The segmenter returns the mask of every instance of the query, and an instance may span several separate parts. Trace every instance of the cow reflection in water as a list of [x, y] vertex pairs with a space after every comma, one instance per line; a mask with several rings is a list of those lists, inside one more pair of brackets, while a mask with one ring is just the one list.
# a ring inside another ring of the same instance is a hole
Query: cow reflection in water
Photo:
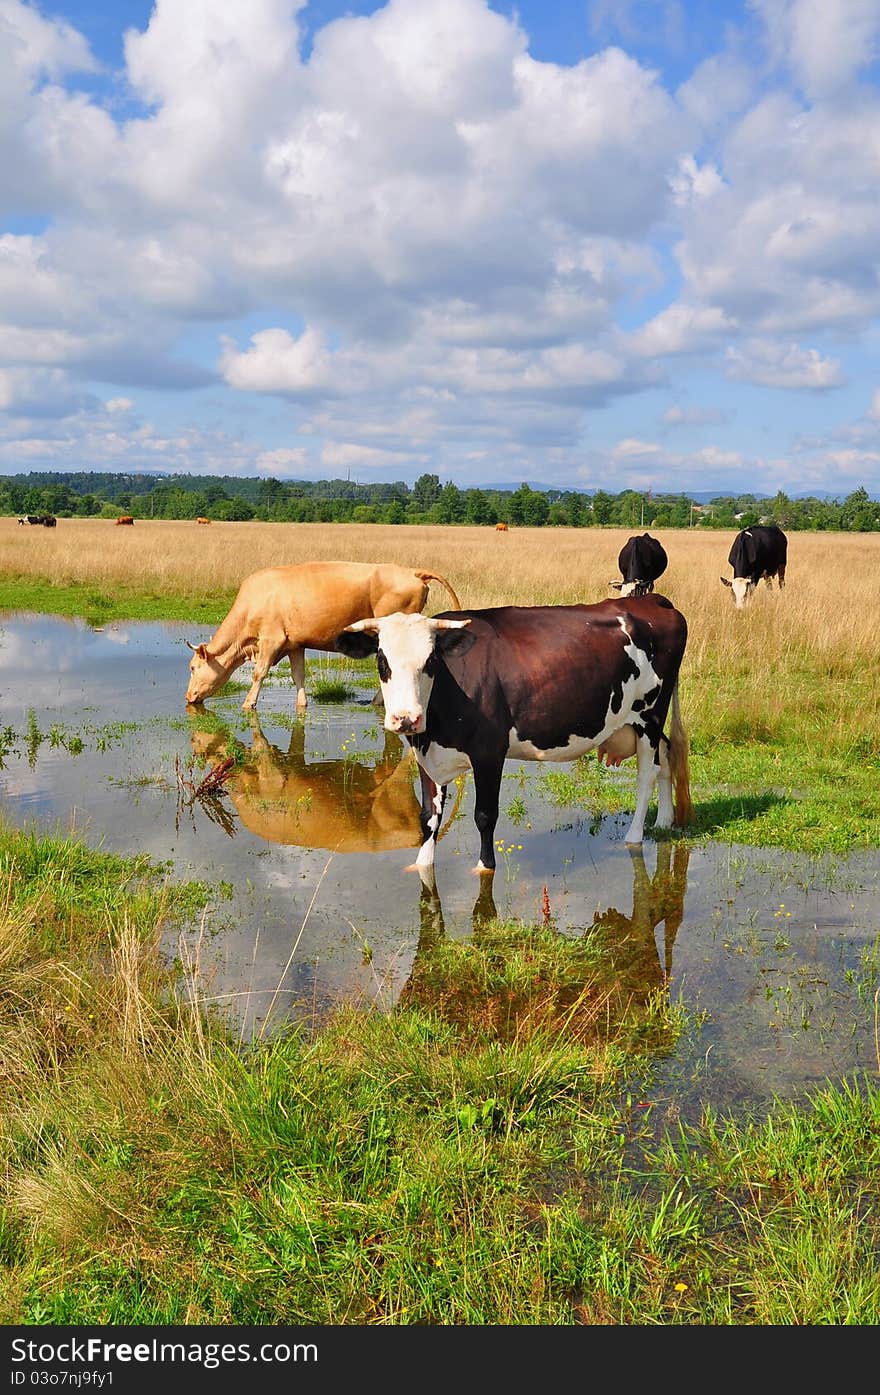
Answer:
[[[305, 750], [305, 725], [300, 721], [292, 728], [286, 753], [266, 740], [255, 712], [249, 714], [253, 743], [244, 749], [244, 760], [223, 783], [223, 792], [230, 797], [242, 826], [258, 837], [273, 843], [348, 853], [359, 853], [418, 847], [421, 841], [420, 803], [414, 790], [414, 760], [402, 740], [392, 733], [384, 732], [384, 749], [373, 765], [354, 759], [308, 759]], [[194, 729], [191, 734], [192, 752], [197, 761], [212, 765], [224, 760], [236, 743], [228, 730], [201, 731]], [[219, 820], [231, 836], [236, 831], [234, 819]]]
[[[489, 1022], [505, 1037], [555, 1020], [583, 1036], [598, 1036], [631, 1005], [645, 1005], [667, 989], [671, 977], [673, 945], [683, 918], [689, 856], [686, 844], [658, 843], [654, 876], [649, 875], [642, 846], [628, 846], [633, 875], [632, 913], [612, 908], [598, 910], [584, 932], [553, 936], [563, 955], [555, 960], [559, 973], [545, 974], [536, 955], [535, 973], [519, 996], [494, 974], [501, 991], [486, 986], [491, 973], [479, 971], [475, 975], [445, 968], [436, 952], [445, 939], [442, 907], [436, 887], [430, 878], [423, 880], [420, 901], [420, 937], [411, 972], [397, 1001], [429, 1008], [460, 1024], [478, 1017], [484, 1028]], [[496, 940], [497, 912], [492, 894], [492, 878], [483, 878], [472, 913], [474, 950], [485, 953], [487, 968], [511, 951], [529, 956], [530, 944], [539, 949], [532, 927]], [[662, 950], [655, 932], [663, 925]]]

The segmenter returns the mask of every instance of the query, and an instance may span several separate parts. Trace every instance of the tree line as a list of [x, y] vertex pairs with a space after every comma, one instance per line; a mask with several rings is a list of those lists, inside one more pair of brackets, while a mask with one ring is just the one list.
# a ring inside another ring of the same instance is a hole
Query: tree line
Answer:
[[38, 472], [0, 477], [0, 515], [53, 514], [58, 517], [113, 517], [124, 512], [138, 519], [192, 519], [206, 517], [220, 521], [336, 522], [402, 524], [549, 526], [652, 529], [693, 527], [731, 529], [769, 521], [789, 530], [880, 531], [880, 500], [871, 499], [863, 486], [840, 499], [790, 498], [781, 490], [771, 499], [748, 493], [722, 495], [701, 503], [684, 493], [622, 492], [536, 489], [523, 482], [517, 489], [460, 488], [451, 481], [442, 484], [437, 474], [423, 473], [411, 487], [403, 482], [359, 484], [346, 480], [284, 482], [271, 478], [83, 472], [68, 473]]

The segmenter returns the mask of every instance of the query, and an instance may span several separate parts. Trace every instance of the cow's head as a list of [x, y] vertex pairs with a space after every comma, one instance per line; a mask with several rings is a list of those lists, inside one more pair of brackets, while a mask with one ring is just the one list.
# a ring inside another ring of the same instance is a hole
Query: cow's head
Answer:
[[722, 584], [731, 590], [736, 610], [743, 610], [747, 602], [755, 590], [755, 583], [748, 577], [736, 577], [732, 581], [724, 577], [720, 577]]
[[190, 676], [185, 700], [189, 704], [202, 703], [207, 698], [215, 694], [227, 680], [230, 670], [220, 663], [218, 659], [210, 654], [205, 643], [194, 646], [189, 641], [185, 641], [194, 654], [189, 666]]
[[350, 657], [363, 658], [375, 652], [385, 712], [384, 726], [390, 731], [405, 735], [419, 734], [425, 730], [427, 708], [441, 656], [464, 652], [474, 641], [474, 636], [465, 631], [471, 621], [427, 617], [421, 614], [397, 613], [386, 617], [360, 620], [348, 626], [335, 640], [336, 648]]

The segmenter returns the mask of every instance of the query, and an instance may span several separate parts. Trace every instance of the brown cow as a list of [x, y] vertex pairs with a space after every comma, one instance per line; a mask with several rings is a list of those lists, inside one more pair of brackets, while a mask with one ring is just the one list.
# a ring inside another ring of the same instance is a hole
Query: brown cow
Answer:
[[[304, 722], [295, 723], [286, 754], [264, 737], [256, 712], [250, 714], [253, 743], [222, 788], [232, 800], [242, 826], [259, 838], [277, 844], [346, 853], [365, 853], [417, 847], [420, 842], [420, 803], [414, 788], [415, 763], [402, 740], [386, 732], [383, 751], [369, 763], [345, 758], [306, 758]], [[200, 761], [216, 764], [228, 753], [232, 739], [228, 730], [191, 731], [192, 754]]]
[[197, 517], [196, 521], [198, 525], [199, 524], [204, 525], [210, 524], [211, 520], [206, 517]]
[[498, 522], [495, 526], [496, 531], [503, 532], [509, 531], [507, 523], [503, 522]]
[[186, 703], [200, 703], [217, 692], [246, 660], [253, 663], [252, 683], [242, 705], [244, 710], [255, 708], [262, 683], [271, 667], [288, 655], [300, 712], [306, 708], [305, 675], [305, 649], [337, 652], [336, 635], [358, 619], [386, 616], [397, 612], [420, 613], [427, 600], [430, 582], [437, 581], [450, 593], [457, 609], [460, 604], [450, 583], [438, 573], [393, 565], [329, 560], [262, 569], [246, 577], [227, 616], [207, 643], [188, 644], [193, 651]]
[[134, 517], [127, 515], [118, 516], [116, 520], [116, 525], [133, 525], [134, 521]]

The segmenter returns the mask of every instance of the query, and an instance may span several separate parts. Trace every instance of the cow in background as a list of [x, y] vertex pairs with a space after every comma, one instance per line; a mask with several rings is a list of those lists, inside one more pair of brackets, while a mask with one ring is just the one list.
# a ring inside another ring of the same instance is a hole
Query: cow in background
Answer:
[[134, 521], [133, 516], [124, 515], [122, 516], [118, 516], [116, 520], [116, 526], [123, 525], [133, 525]]
[[207, 517], [203, 517], [201, 516], [196, 519], [197, 524], [204, 525], [208, 525], [212, 521]]
[[659, 541], [647, 533], [631, 536], [624, 545], [618, 556], [618, 565], [623, 581], [612, 580], [609, 584], [620, 593], [621, 597], [638, 596], [653, 592], [655, 582], [667, 568], [668, 559], [665, 550]]
[[495, 526], [495, 530], [499, 532], [505, 532], [509, 531], [507, 522], [498, 522]]
[[760, 580], [764, 579], [771, 589], [774, 576], [778, 579], [779, 590], [784, 589], [787, 560], [787, 537], [777, 525], [755, 525], [741, 531], [734, 539], [727, 559], [733, 570], [733, 581], [721, 576], [721, 583], [731, 590], [736, 609], [742, 610], [754, 592]]
[[[594, 749], [601, 756], [610, 746], [614, 764], [634, 753], [637, 758], [637, 799], [626, 843], [641, 844], [651, 793], [659, 777], [657, 829], [691, 822], [687, 745], [679, 709], [678, 677], [687, 639], [687, 620], [665, 597], [644, 597], [586, 605], [489, 608], [445, 613], [433, 618], [417, 614], [367, 618], [348, 626], [337, 638], [336, 647], [354, 659], [376, 654], [387, 729], [405, 736], [415, 751], [421, 774], [423, 842], [415, 866], [423, 878], [433, 876], [434, 848], [449, 782], [472, 769], [475, 787], [474, 819], [481, 838], [477, 872], [494, 873], [496, 864], [494, 836], [505, 760], [571, 761]], [[671, 709], [670, 737], [663, 731]]]
[[53, 515], [28, 515], [23, 517], [18, 518], [19, 525], [40, 525], [48, 527], [56, 527], [57, 521]]

